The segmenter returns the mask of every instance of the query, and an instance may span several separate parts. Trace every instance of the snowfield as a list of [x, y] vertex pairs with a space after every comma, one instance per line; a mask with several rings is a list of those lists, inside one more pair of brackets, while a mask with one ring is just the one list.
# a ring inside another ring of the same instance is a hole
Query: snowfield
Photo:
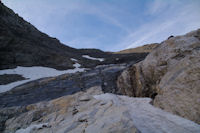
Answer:
[[85, 68], [80, 68], [81, 65], [78, 63], [76, 63], [72, 66], [76, 67], [74, 69], [62, 70], [64, 71], [57, 70], [52, 68], [36, 66], [30, 67], [24, 67], [18, 66], [17, 68], [13, 69], [0, 70], [0, 75], [7, 74], [15, 74], [22, 75], [22, 76], [27, 79], [25, 80], [13, 82], [9, 84], [5, 85], [0, 85], [0, 93], [8, 91], [15, 87], [30, 81], [36, 80], [41, 78], [50, 77], [56, 76], [68, 73], [84, 72]]
[[97, 60], [101, 62], [104, 61], [104, 58], [97, 58], [91, 57], [88, 55], [82, 55], [82, 57], [92, 60]]
[[200, 125], [197, 124], [191, 121], [175, 115], [171, 114], [153, 106], [150, 104], [151, 100], [150, 98], [133, 98], [133, 97], [114, 95], [116, 94], [105, 93], [107, 94], [96, 95], [93, 97], [99, 100], [106, 101], [104, 102], [112, 101], [115, 106], [120, 106], [120, 108], [125, 108], [127, 109], [136, 128], [143, 133], [200, 133]]

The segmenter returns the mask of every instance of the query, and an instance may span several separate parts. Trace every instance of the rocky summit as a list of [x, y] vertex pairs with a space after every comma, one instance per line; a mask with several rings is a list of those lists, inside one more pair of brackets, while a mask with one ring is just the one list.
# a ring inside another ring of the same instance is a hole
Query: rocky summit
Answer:
[[136, 49], [118, 53], [106, 52], [96, 49], [78, 49], [72, 48], [60, 43], [56, 38], [52, 38], [36, 29], [34, 26], [24, 20], [0, 2], [0, 89], [0, 132], [5, 133], [106, 133], [200, 133], [200, 127], [200, 48], [200, 30], [193, 31], [183, 36], [170, 37], [166, 40], [159, 44], [146, 45]]

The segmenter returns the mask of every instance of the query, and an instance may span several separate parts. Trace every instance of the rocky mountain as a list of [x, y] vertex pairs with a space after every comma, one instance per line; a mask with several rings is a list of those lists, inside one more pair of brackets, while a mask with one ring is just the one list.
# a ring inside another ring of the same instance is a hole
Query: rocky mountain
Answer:
[[120, 54], [135, 53], [149, 53], [155, 49], [157, 47], [158, 47], [159, 44], [158, 43], [155, 43], [151, 44], [147, 44], [139, 47], [127, 49], [117, 52], [115, 53]]
[[[61, 43], [55, 38], [50, 37], [36, 29], [35, 27], [16, 14], [10, 9], [6, 7], [0, 2], [0, 61], [1, 59], [0, 65], [0, 69], [13, 68], [17, 66], [41, 66], [50, 67], [62, 70], [67, 69], [74, 68], [73, 66], [74, 62], [69, 59], [73, 58], [77, 59], [79, 64], [83, 67], [93, 67], [97, 65], [104, 64], [119, 63], [133, 61], [138, 61], [144, 58], [147, 54], [143, 53], [144, 54], [135, 54], [137, 53], [126, 55], [120, 55], [108, 53], [97, 49], [77, 49], [69, 47]], [[105, 62], [94, 61], [96, 60], [90, 60], [81, 56], [87, 55], [98, 58], [106, 58]]]
[[95, 49], [75, 49], [62, 44], [56, 39], [42, 33], [29, 23], [25, 21], [11, 10], [0, 3], [0, 69], [0, 132], [5, 133], [92, 133], [121, 133], [125, 132], [130, 133], [159, 133], [163, 132], [186, 133], [200, 133], [200, 109], [199, 111], [200, 88], [199, 84], [200, 78], [199, 58], [200, 54], [200, 30], [194, 31], [183, 36], [171, 37], [154, 48], [150, 54], [144, 53], [118, 54], [105, 52]]

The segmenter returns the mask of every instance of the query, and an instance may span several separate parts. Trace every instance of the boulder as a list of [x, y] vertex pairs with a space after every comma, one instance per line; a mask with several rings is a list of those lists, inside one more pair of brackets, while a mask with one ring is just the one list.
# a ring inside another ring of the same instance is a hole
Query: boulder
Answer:
[[158, 107], [167, 111], [181, 116], [196, 122], [200, 123], [200, 74], [200, 29], [182, 36], [172, 37], [163, 42], [146, 57], [144, 61], [138, 63], [132, 66], [123, 72], [118, 78], [117, 84], [119, 89], [119, 93], [125, 94], [130, 96], [139, 97], [150, 97], [154, 99], [153, 104]]

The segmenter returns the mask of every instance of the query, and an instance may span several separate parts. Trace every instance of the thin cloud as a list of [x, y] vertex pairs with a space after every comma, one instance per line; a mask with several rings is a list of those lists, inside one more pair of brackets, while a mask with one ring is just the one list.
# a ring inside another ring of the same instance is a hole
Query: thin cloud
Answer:
[[[80, 7], [79, 7], [81, 10], [81, 12], [90, 14], [100, 17], [102, 21], [107, 22], [105, 23], [109, 23], [118, 27], [127, 32], [131, 32], [131, 30], [122, 23], [116, 18], [112, 16], [112, 13], [115, 11], [120, 12], [126, 14], [123, 11], [118, 8], [113, 7], [115, 6], [109, 5], [109, 6], [104, 3], [105, 4], [101, 4], [101, 6], [94, 5], [86, 3], [84, 4]], [[112, 11], [111, 11], [107, 8], [112, 8]]]
[[[119, 43], [117, 47], [120, 49], [137, 47], [142, 45], [151, 43], [160, 42], [166, 39], [168, 36], [173, 35], [177, 35], [184, 34], [192, 30], [198, 29], [200, 26], [199, 5], [194, 3], [189, 4], [187, 3], [182, 3], [182, 7], [176, 7], [178, 6], [173, 3], [166, 3], [162, 4], [160, 0], [156, 0], [153, 7], [150, 4], [149, 10], [151, 10], [150, 14], [153, 15], [158, 14], [157, 19], [154, 20], [143, 25], [134, 32], [128, 35]], [[167, 11], [163, 14], [158, 12], [162, 12], [163, 8], [168, 7], [172, 7], [169, 9], [174, 9], [172, 10]], [[163, 5], [160, 8], [159, 5]], [[177, 3], [175, 4], [180, 4], [178, 3]], [[172, 4], [174, 5], [170, 5], [170, 4]]]
[[148, 4], [148, 7], [147, 14], [154, 15], [152, 14], [157, 14], [163, 11], [168, 7], [169, 9], [169, 3], [167, 1], [161, 0], [154, 0], [154, 1]]

